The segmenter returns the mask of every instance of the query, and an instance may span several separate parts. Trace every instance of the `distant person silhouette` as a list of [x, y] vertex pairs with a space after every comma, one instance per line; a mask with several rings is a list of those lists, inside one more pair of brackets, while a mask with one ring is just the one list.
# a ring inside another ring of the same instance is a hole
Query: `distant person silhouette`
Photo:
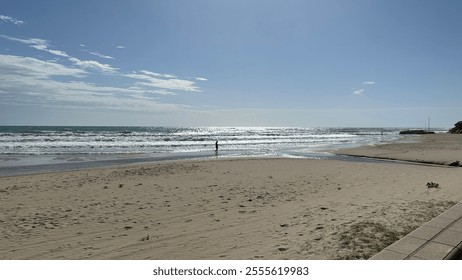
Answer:
[[218, 141], [216, 141], [215, 146], [216, 149], [215, 150], [217, 153], [219, 148], [218, 145]]

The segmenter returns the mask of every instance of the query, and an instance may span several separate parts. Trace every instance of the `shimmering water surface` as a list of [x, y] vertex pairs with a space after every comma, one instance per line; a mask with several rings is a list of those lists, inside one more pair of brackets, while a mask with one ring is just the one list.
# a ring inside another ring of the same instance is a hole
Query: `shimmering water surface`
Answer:
[[148, 154], [167, 153], [199, 152], [208, 151], [215, 148], [215, 141], [219, 141], [220, 150], [246, 155], [272, 155], [281, 156], [306, 152], [310, 152], [324, 148], [370, 144], [397, 139], [399, 130], [387, 128], [272, 128], [268, 127], [222, 128], [185, 128], [163, 127], [0, 127], [0, 155], [62, 155], [125, 154], [144, 153]]
[[[398, 128], [301, 128], [279, 127], [123, 127], [100, 127], [4, 126], [0, 129], [0, 167], [8, 168], [18, 166], [43, 165], [61, 163], [72, 165], [72, 163], [105, 162], [106, 166], [110, 161], [115, 164], [119, 163], [175, 159], [221, 157], [282, 157], [309, 158], [329, 156], [319, 151], [347, 147], [376, 144], [395, 140], [400, 138]], [[219, 152], [215, 153], [215, 141], [219, 141]]]

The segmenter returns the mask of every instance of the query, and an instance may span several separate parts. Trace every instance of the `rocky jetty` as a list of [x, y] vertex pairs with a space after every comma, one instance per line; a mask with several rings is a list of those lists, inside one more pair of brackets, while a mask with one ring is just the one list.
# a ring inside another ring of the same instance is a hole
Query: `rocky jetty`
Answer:
[[433, 134], [436, 132], [424, 130], [403, 130], [405, 131], [400, 131], [399, 135], [400, 134]]
[[449, 133], [454, 134], [462, 134], [462, 121], [460, 121], [455, 124], [454, 123], [454, 128], [450, 129], [449, 132]]

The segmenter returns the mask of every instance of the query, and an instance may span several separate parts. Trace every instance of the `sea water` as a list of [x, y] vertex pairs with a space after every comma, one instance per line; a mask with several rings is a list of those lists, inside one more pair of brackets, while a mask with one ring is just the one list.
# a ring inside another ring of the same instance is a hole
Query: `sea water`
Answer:
[[[117, 163], [171, 159], [220, 157], [262, 157], [311, 158], [329, 155], [321, 151], [355, 146], [377, 144], [400, 139], [399, 132], [402, 128], [306, 128], [284, 127], [134, 127], [92, 126], [88, 127], [78, 126], [67, 127], [61, 126], [0, 126], [0, 167], [7, 167], [79, 162], [111, 161]], [[219, 150], [215, 153], [215, 144], [218, 140]]]
[[246, 155], [270, 155], [279, 156], [308, 153], [319, 149], [372, 144], [394, 140], [398, 138], [399, 129], [387, 128], [283, 128], [261, 127], [207, 127], [201, 128], [153, 127], [47, 127], [2, 126], [0, 130], [0, 155], [65, 155], [130, 154], [141, 153], [145, 154], [168, 153], [201, 152], [215, 149], [215, 141], [219, 141], [220, 150]]

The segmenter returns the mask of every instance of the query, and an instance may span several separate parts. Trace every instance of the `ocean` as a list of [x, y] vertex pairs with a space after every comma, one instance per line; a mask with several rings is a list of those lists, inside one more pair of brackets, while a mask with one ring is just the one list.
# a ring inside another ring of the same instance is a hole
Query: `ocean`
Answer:
[[[73, 126], [69, 127], [59, 126], [0, 126], [0, 175], [10, 174], [9, 170], [19, 167], [24, 170], [31, 166], [46, 165], [48, 169], [53, 164], [88, 167], [112, 164], [175, 159], [222, 157], [222, 158], [247, 157], [320, 158], [330, 155], [321, 151], [349, 147], [376, 144], [400, 139], [399, 131], [404, 128], [302, 128], [280, 127], [120, 127], [106, 126], [96, 127]], [[215, 152], [215, 141], [219, 143], [219, 151]]]

